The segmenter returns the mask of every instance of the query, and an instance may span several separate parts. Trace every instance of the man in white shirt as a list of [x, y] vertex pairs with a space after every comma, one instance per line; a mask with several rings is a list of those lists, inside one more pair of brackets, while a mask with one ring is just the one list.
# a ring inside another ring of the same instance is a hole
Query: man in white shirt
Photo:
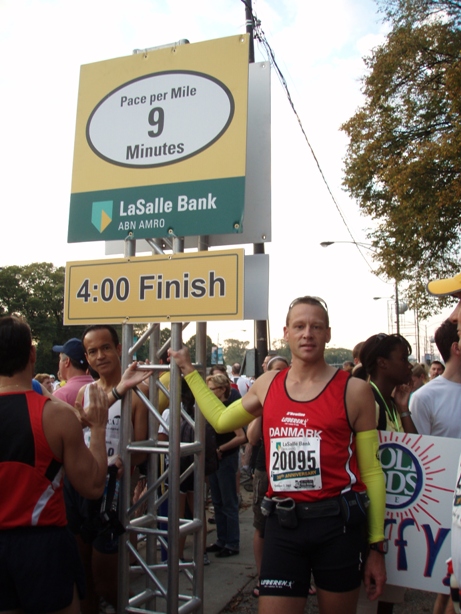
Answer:
[[242, 397], [247, 393], [252, 383], [247, 377], [240, 375], [241, 367], [240, 363], [234, 363], [232, 367], [231, 377], [231, 381], [236, 384]]
[[446, 368], [443, 374], [435, 378], [415, 392], [412, 396], [410, 403], [410, 409], [413, 421], [419, 433], [434, 436], [461, 438], [461, 353], [458, 343], [457, 325], [447, 320], [435, 331], [435, 342], [442, 357], [446, 364]]
[[[446, 437], [461, 438], [461, 354], [456, 324], [452, 321], [453, 313], [437, 330], [435, 334], [435, 341], [441, 355], [446, 364], [443, 374], [430, 380], [431, 381], [413, 393], [410, 402], [410, 409], [413, 421], [419, 433], [427, 435]], [[447, 614], [452, 611], [452, 605], [449, 601], [449, 594], [438, 594], [432, 614]], [[454, 313], [459, 311], [461, 300]]]

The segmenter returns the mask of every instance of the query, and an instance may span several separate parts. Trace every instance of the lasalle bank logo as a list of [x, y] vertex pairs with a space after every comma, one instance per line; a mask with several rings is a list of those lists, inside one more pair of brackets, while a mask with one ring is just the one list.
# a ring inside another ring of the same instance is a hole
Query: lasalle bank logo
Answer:
[[98, 202], [92, 202], [92, 215], [91, 219], [92, 223], [101, 234], [108, 226], [111, 223], [113, 215], [113, 201], [102, 201]]

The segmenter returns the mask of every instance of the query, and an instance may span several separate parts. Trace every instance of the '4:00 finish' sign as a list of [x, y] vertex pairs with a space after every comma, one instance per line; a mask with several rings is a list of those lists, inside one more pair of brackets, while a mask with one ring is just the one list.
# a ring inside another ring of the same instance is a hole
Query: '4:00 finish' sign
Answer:
[[68, 238], [70, 242], [123, 239], [129, 234], [133, 238], [218, 234], [241, 232], [244, 206], [247, 104], [248, 92], [248, 37], [244, 35], [202, 43], [168, 48], [85, 66], [81, 68]]
[[138, 323], [160, 321], [243, 319], [244, 250], [238, 249], [221, 251], [125, 258], [84, 262], [69, 262], [66, 266], [66, 279], [64, 313], [64, 324], [83, 324], [103, 322], [118, 323], [131, 322]]

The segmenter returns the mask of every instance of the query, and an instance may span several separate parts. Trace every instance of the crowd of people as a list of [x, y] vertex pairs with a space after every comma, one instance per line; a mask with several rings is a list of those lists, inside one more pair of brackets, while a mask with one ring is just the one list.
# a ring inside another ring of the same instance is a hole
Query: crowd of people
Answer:
[[[291, 351], [291, 361], [272, 352], [263, 360], [263, 374], [254, 381], [242, 375], [238, 362], [230, 370], [215, 364], [204, 380], [194, 368], [186, 348], [169, 353], [183, 374], [183, 406], [193, 418], [194, 398], [210, 426], [208, 474], [216, 526], [216, 540], [206, 547], [205, 565], [211, 552], [219, 559], [240, 554], [238, 485], [240, 449], [246, 447], [245, 462], [252, 466], [254, 497], [254, 552], [259, 581], [253, 592], [261, 613], [303, 612], [308, 595], [316, 592], [320, 613], [391, 612], [394, 603], [402, 600], [402, 589], [386, 585], [384, 520], [385, 512], [385, 483], [378, 453], [378, 430], [461, 438], [458, 410], [461, 382], [461, 344], [459, 340], [461, 299], [449, 319], [438, 328], [434, 338], [443, 360], [427, 366], [410, 363], [411, 347], [401, 334], [377, 334], [355, 346], [351, 363], [338, 368], [325, 363], [324, 350], [331, 337], [328, 307], [320, 297], [303, 296], [290, 303], [283, 335]], [[35, 374], [36, 353], [28, 324], [17, 316], [0, 317], [0, 490], [11, 494], [0, 506], [0, 612], [99, 612], [101, 598], [117, 609], [118, 536], [122, 528], [116, 517], [101, 525], [101, 509], [122, 469], [119, 456], [122, 397], [131, 393], [132, 442], [148, 439], [147, 409], [133, 389], [143, 384], [150, 374], [133, 364], [121, 374], [121, 347], [116, 331], [109, 325], [90, 325], [79, 340], [75, 338], [53, 348], [59, 356], [59, 375], [64, 385], [54, 385], [49, 374]], [[461, 495], [454, 498], [453, 567], [458, 580], [461, 570]], [[461, 298], [461, 275], [429, 284], [430, 293]], [[144, 453], [132, 453], [129, 473], [134, 488], [137, 468], [147, 459]], [[447, 594], [438, 596], [433, 614], [451, 612]], [[182, 510], [193, 498], [193, 480], [183, 484]]]

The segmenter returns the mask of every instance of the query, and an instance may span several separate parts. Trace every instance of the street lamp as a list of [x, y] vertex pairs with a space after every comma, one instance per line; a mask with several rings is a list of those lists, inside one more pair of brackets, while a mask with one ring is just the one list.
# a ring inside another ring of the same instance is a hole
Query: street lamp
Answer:
[[[398, 304], [398, 311], [399, 315], [402, 315], [408, 311], [408, 306], [406, 302], [403, 301]], [[383, 300], [381, 299], [390, 300], [394, 300], [394, 296], [393, 295], [389, 297], [384, 297], [376, 296], [378, 297], [373, 297], [373, 300]]]
[[[364, 243], [353, 241], [324, 241], [319, 244], [325, 248], [337, 243], [348, 244], [354, 245], [357, 247], [366, 249], [376, 254], [376, 251], [372, 245]], [[394, 280], [394, 286], [395, 290], [394, 301], [396, 322], [397, 334], [400, 334], [400, 323], [399, 318], [400, 310], [399, 312], [398, 291], [398, 285], [396, 280]]]
[[325, 248], [337, 243], [350, 244], [367, 249], [370, 251], [375, 252], [374, 248], [369, 244], [359, 242], [351, 241], [325, 241], [320, 243], [321, 246]]

